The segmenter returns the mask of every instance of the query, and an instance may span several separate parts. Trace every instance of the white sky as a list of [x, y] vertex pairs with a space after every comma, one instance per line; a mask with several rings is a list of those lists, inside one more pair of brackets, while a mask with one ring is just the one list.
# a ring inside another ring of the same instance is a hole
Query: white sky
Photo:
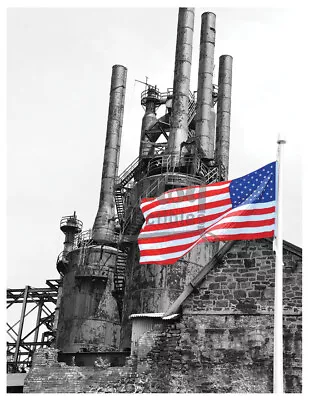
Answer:
[[[121, 8], [116, 9], [32, 8], [10, 8], [7, 14], [7, 287], [44, 286], [45, 280], [59, 278], [55, 263], [58, 255], [63, 249], [64, 236], [59, 227], [60, 217], [72, 214], [75, 209], [86, 230], [92, 227], [98, 206], [106, 129], [111, 72], [113, 64], [122, 64], [128, 68], [128, 73], [120, 164], [120, 172], [138, 156], [141, 121], [144, 112], [140, 104], [140, 94], [144, 87], [134, 79], [145, 81], [145, 76], [162, 91], [172, 87], [178, 12], [177, 8]], [[297, 45], [297, 33], [300, 25], [296, 7], [291, 9], [251, 8], [214, 8], [205, 3], [205, 8], [196, 8], [193, 59], [191, 74], [191, 90], [197, 90], [200, 24], [202, 12], [211, 11], [217, 15], [215, 62], [215, 81], [218, 76], [219, 55], [230, 54], [234, 60], [233, 71], [230, 170], [230, 179], [249, 173], [276, 158], [276, 140], [279, 132], [286, 137], [284, 160], [284, 238], [301, 247], [301, 136], [302, 130], [297, 93], [302, 69], [301, 54], [302, 47]]]

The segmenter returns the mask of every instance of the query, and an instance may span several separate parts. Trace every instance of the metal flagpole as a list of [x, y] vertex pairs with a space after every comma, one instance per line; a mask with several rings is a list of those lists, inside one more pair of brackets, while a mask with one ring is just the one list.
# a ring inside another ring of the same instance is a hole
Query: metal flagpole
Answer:
[[275, 274], [275, 290], [274, 313], [274, 353], [273, 376], [273, 393], [284, 393], [283, 380], [283, 237], [282, 210], [283, 190], [282, 167], [283, 146], [286, 142], [285, 140], [281, 139], [279, 134], [277, 142], [278, 146], [277, 159], [277, 172], [276, 176], [277, 194], [276, 227], [275, 242], [276, 259]]

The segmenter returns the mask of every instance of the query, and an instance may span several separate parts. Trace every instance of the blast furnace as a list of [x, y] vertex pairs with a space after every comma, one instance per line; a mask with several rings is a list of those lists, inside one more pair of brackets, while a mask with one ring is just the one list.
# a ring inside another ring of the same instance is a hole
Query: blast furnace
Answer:
[[[202, 14], [197, 91], [190, 91], [193, 34], [195, 17], [193, 8], [179, 8], [173, 87], [161, 92], [157, 86], [147, 84], [141, 95], [141, 104], [145, 111], [141, 125], [139, 156], [119, 175], [118, 169], [125, 99], [127, 68], [114, 64], [112, 71], [104, 160], [98, 211], [92, 229], [81, 233], [81, 223], [74, 214], [62, 220], [61, 229], [66, 235], [64, 251], [58, 258], [57, 268], [62, 278], [62, 287], [58, 299], [55, 349], [37, 351], [35, 361], [25, 383], [25, 392], [203, 392], [207, 393], [246, 392], [272, 392], [274, 255], [271, 242], [265, 239], [248, 242], [208, 243], [198, 245], [173, 265], [140, 264], [137, 237], [144, 220], [139, 207], [142, 198], [155, 197], [170, 189], [228, 180], [233, 58], [229, 55], [221, 55], [219, 59], [218, 83], [213, 82], [215, 41], [216, 37], [216, 15], [211, 12]], [[285, 391], [298, 392], [301, 388], [301, 249], [285, 242], [284, 300], [285, 342]], [[49, 371], [48, 380], [39, 378], [44, 369]], [[74, 376], [68, 384], [63, 384], [66, 376]], [[164, 108], [163, 116], [157, 118], [157, 110]]]

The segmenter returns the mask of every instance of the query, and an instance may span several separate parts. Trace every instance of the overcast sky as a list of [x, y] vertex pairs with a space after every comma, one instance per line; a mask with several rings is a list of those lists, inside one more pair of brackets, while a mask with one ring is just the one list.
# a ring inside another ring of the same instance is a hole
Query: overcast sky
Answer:
[[[121, 64], [128, 68], [120, 165], [120, 172], [138, 156], [141, 121], [144, 112], [140, 104], [140, 93], [145, 89], [136, 79], [157, 85], [161, 92], [172, 87], [178, 12], [177, 8], [122, 8], [77, 9], [71, 8], [10, 8], [7, 14], [7, 280], [7, 287], [44, 286], [46, 279], [57, 279], [56, 260], [63, 247], [64, 236], [58, 227], [61, 217], [77, 212], [77, 217], [83, 221], [85, 230], [92, 227], [98, 206], [106, 129], [112, 65]], [[230, 180], [248, 173], [276, 159], [276, 142], [278, 133], [285, 135], [287, 142], [284, 153], [284, 238], [301, 247], [301, 131], [296, 93], [301, 66], [299, 46], [294, 47], [298, 23], [296, 9], [246, 8], [222, 8], [206, 7], [195, 9], [195, 22], [193, 56], [191, 75], [191, 91], [197, 90], [197, 82], [201, 13], [208, 11], [216, 13], [215, 84], [218, 77], [219, 56], [226, 53], [233, 56], [232, 116], [231, 121]]]

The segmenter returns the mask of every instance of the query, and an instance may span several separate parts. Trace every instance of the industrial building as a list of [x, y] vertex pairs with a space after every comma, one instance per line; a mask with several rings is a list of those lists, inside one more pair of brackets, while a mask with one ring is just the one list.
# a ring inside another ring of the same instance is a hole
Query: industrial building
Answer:
[[[173, 265], [139, 264], [138, 234], [144, 220], [139, 206], [141, 198], [156, 197], [170, 189], [218, 182], [228, 180], [231, 112], [233, 58], [229, 55], [219, 56], [218, 82], [213, 81], [216, 28], [216, 15], [206, 11], [202, 16], [197, 91], [190, 91], [190, 83], [195, 15], [193, 8], [179, 8], [173, 88], [162, 88], [147, 83], [141, 95], [141, 104], [145, 112], [141, 124], [139, 156], [122, 172], [118, 172], [125, 101], [127, 67], [115, 64], [112, 69], [105, 149], [98, 209], [92, 229], [85, 231], [75, 212], [61, 219], [60, 228], [64, 235], [64, 246], [56, 261], [59, 279], [49, 282], [49, 290], [37, 289], [32, 293], [30, 288], [18, 292], [8, 291], [9, 304], [19, 301], [25, 305], [30, 298], [39, 305], [37, 327], [49, 321], [50, 336], [29, 344], [25, 342], [21, 323], [16, 342], [7, 347], [11, 356], [9, 375], [20, 374], [18, 367], [23, 347], [29, 357], [29, 370], [18, 384], [12, 383], [12, 387], [23, 387], [24, 393], [84, 393], [95, 392], [118, 393], [272, 393], [273, 335], [275, 259], [270, 238], [251, 241], [210, 242], [198, 245]], [[284, 391], [291, 393], [301, 392], [302, 384], [301, 342], [302, 322], [302, 249], [284, 241]], [[55, 304], [55, 311], [48, 314], [42, 322], [41, 313], [47, 298]], [[163, 117], [157, 118], [158, 108], [164, 109]]]

